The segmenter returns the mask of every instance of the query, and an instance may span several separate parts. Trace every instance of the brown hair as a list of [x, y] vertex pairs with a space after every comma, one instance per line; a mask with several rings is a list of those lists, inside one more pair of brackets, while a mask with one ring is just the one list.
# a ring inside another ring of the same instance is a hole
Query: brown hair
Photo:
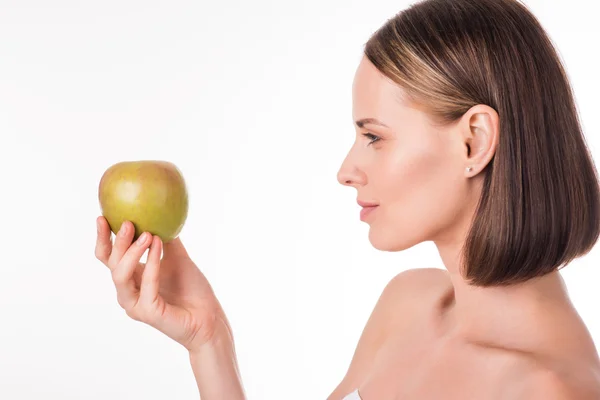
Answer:
[[534, 15], [517, 0], [427, 0], [412, 5], [389, 20], [371, 36], [365, 47], [364, 54], [382, 73], [404, 89], [409, 100], [424, 107], [436, 123], [449, 124], [458, 119], [474, 105], [485, 104], [495, 109], [499, 116], [500, 133], [496, 153], [485, 169], [482, 195], [463, 249], [462, 273], [471, 284], [479, 286], [503, 285], [521, 282], [556, 270], [590, 251], [600, 236], [600, 190], [597, 172], [584, 138], [568, 77], [551, 41]]

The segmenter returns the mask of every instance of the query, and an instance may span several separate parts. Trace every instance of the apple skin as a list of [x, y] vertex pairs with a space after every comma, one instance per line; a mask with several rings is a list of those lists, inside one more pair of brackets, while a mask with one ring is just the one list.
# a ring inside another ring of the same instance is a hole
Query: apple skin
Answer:
[[131, 221], [135, 228], [134, 241], [144, 232], [159, 236], [163, 243], [168, 243], [179, 235], [185, 223], [188, 213], [188, 194], [186, 184], [181, 171], [171, 162], [156, 160], [142, 160], [140, 161], [125, 161], [112, 165], [106, 170], [101, 178], [98, 190], [98, 197], [102, 213], [107, 220], [112, 232], [116, 234], [124, 221]]

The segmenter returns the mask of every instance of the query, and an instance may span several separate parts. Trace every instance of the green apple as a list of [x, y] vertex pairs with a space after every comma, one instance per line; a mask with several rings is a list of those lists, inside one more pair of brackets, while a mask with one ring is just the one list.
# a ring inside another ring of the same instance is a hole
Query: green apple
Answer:
[[113, 165], [105, 171], [100, 181], [98, 195], [102, 214], [107, 220], [112, 231], [116, 234], [124, 221], [131, 221], [135, 227], [134, 241], [145, 231], [160, 237], [163, 243], [167, 243], [177, 237], [184, 225], [188, 212], [188, 195], [185, 181], [179, 169], [172, 163], [166, 161], [152, 160], [141, 161], [125, 161]]

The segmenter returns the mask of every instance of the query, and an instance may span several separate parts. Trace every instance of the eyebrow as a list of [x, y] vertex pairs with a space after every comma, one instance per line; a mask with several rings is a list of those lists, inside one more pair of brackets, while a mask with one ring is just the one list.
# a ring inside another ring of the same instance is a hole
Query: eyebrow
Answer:
[[366, 118], [355, 121], [355, 123], [359, 128], [363, 128], [364, 125], [369, 124], [377, 125], [389, 128], [389, 127], [382, 122], [374, 118]]

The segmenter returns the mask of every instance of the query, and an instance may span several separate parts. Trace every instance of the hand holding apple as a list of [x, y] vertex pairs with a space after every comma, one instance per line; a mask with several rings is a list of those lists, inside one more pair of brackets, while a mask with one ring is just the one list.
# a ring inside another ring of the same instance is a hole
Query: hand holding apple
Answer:
[[[95, 252], [96, 258], [109, 268], [117, 293], [117, 301], [130, 317], [154, 327], [182, 345], [192, 353], [197, 352], [213, 339], [216, 334], [231, 336], [231, 330], [226, 317], [207, 279], [191, 259], [178, 235], [186, 219], [188, 207], [188, 196], [182, 175], [173, 164], [162, 161], [121, 162], [112, 166], [104, 173], [99, 186], [99, 197], [103, 215], [97, 218], [98, 231]], [[149, 249], [147, 262], [143, 264], [139, 259]], [[115, 233], [114, 245], [111, 239], [111, 231]]]

